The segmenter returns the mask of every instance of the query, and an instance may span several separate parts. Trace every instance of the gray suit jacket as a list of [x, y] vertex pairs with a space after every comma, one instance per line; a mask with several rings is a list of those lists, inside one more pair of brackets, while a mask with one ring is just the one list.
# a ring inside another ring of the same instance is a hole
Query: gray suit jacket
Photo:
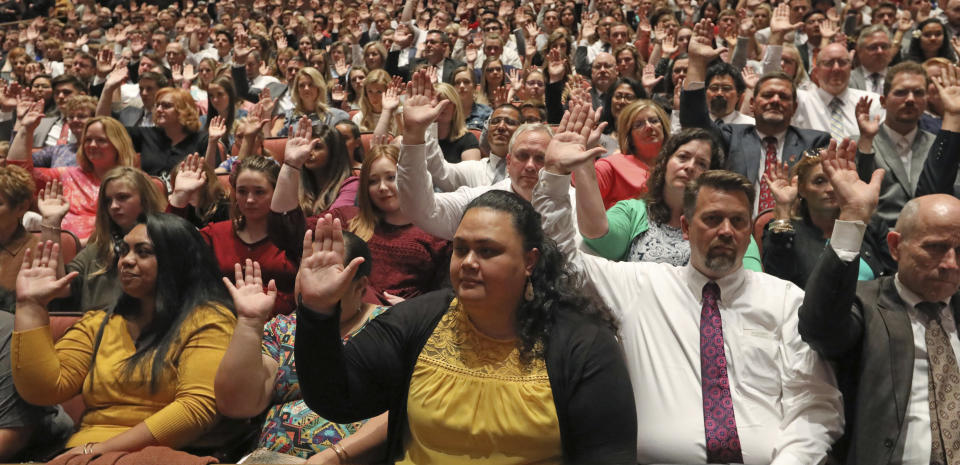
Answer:
[[911, 148], [913, 155], [911, 160], [910, 175], [908, 179], [906, 169], [898, 155], [894, 143], [885, 130], [879, 131], [873, 142], [874, 154], [857, 153], [857, 165], [861, 178], [868, 180], [875, 169], [882, 168], [886, 171], [882, 185], [876, 214], [891, 225], [895, 223], [904, 204], [913, 198], [928, 153], [935, 139], [934, 135], [928, 132], [919, 130]]
[[858, 66], [854, 68], [851, 72], [850, 77], [848, 83], [848, 87], [861, 90], [869, 90], [866, 85], [866, 78], [862, 71], [862, 68]]
[[[838, 380], [844, 395], [846, 415], [846, 439], [850, 441], [846, 464], [851, 465], [899, 464], [905, 447], [906, 412], [910, 397], [915, 349], [912, 328], [904, 303], [897, 293], [892, 276], [857, 283], [859, 260], [843, 263], [831, 247], [826, 247], [807, 284], [804, 301], [799, 311], [799, 332], [803, 339], [827, 359], [836, 364]], [[950, 303], [955, 319], [960, 317], [960, 293], [956, 293]]]
[[51, 116], [42, 118], [37, 128], [34, 132], [33, 139], [33, 148], [40, 148], [44, 147], [46, 139], [55, 123], [59, 120], [59, 116]]
[[[753, 183], [757, 184], [763, 153], [762, 143], [754, 125], [738, 124], [723, 124], [717, 125], [710, 119], [706, 104], [705, 89], [681, 91], [680, 119], [682, 128], [697, 127], [715, 131], [721, 138], [726, 156], [724, 168], [744, 175]], [[797, 128], [789, 125], [785, 135], [782, 160], [792, 167], [799, 161], [804, 151], [827, 146], [830, 140], [829, 134], [820, 131]]]

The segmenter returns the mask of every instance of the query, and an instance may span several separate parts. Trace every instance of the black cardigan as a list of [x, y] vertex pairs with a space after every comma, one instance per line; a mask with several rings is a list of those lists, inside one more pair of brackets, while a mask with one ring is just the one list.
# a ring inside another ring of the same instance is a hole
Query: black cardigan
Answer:
[[[375, 416], [389, 409], [388, 460], [390, 464], [402, 458], [404, 451], [404, 432], [407, 425], [407, 398], [411, 377], [420, 352], [452, 301], [453, 293], [449, 289], [432, 292], [404, 302], [367, 324], [362, 332], [342, 346], [339, 334], [339, 313], [327, 317], [300, 306], [298, 310], [295, 349], [298, 375], [304, 402], [324, 418], [339, 423], [348, 423]], [[546, 350], [546, 364], [559, 423], [564, 463], [635, 464], [637, 429], [635, 403], [622, 351], [613, 334], [585, 316], [571, 311], [560, 311], [557, 316]]]

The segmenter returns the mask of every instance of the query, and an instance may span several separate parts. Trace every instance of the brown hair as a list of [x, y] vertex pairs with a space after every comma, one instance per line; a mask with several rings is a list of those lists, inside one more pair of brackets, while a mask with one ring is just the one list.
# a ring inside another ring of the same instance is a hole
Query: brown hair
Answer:
[[684, 216], [690, 220], [694, 217], [696, 206], [698, 196], [702, 187], [709, 187], [718, 190], [728, 192], [743, 192], [746, 196], [751, 209], [755, 198], [755, 189], [753, 184], [749, 179], [742, 175], [731, 171], [721, 170], [710, 170], [705, 172], [698, 178], [687, 184], [684, 193]]

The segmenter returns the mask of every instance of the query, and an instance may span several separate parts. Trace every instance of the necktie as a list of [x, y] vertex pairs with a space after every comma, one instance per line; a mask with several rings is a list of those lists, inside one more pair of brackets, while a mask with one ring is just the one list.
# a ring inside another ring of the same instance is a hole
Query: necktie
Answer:
[[66, 145], [69, 140], [69, 127], [65, 119], [61, 119], [61, 123], [62, 125], [59, 137], [58, 138], [58, 145]]
[[929, 363], [928, 397], [930, 408], [931, 438], [931, 464], [960, 465], [960, 370], [947, 334], [942, 325], [939, 314], [941, 303], [921, 302], [916, 308], [927, 317], [925, 336]]
[[839, 98], [835, 98], [829, 103], [830, 117], [830, 133], [832, 138], [840, 141], [843, 137], [844, 133], [843, 124], [843, 103]]
[[704, 286], [700, 325], [701, 369], [705, 432], [706, 438], [707, 463], [744, 463], [737, 430], [728, 377], [721, 318], [718, 307], [720, 292], [719, 286], [711, 281]]
[[505, 168], [506, 162], [505, 158], [501, 158], [497, 163], [495, 167], [495, 171], [493, 181], [492, 179], [491, 185], [499, 182], [506, 178], [506, 170]]
[[[777, 140], [773, 137], [767, 137], [762, 140], [765, 148], [764, 173], [771, 172], [776, 169], [777, 161]], [[763, 211], [775, 207], [775, 202], [766, 179], [761, 176], [760, 183], [759, 211]]]
[[882, 89], [880, 82], [881, 77], [880, 73], [871, 73], [870, 77], [872, 84], [872, 91], [879, 94], [883, 94]]
[[714, 121], [715, 125], [719, 126], [724, 123], [723, 119], [722, 118], [718, 118]]

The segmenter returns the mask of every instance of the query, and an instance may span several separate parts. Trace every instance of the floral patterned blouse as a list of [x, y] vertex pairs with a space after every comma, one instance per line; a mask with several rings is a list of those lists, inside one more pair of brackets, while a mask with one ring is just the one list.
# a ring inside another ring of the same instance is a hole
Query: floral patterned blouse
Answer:
[[[278, 315], [265, 325], [262, 342], [262, 353], [272, 358], [279, 363], [271, 406], [268, 410], [259, 441], [258, 447], [281, 453], [307, 458], [329, 447], [357, 431], [367, 420], [348, 424], [337, 424], [324, 419], [309, 409], [303, 401], [295, 366], [294, 355], [294, 344], [296, 328], [296, 313], [288, 315]], [[378, 305], [371, 313], [364, 325], [390, 308]], [[360, 326], [357, 330], [343, 338], [344, 345], [364, 328]]]

